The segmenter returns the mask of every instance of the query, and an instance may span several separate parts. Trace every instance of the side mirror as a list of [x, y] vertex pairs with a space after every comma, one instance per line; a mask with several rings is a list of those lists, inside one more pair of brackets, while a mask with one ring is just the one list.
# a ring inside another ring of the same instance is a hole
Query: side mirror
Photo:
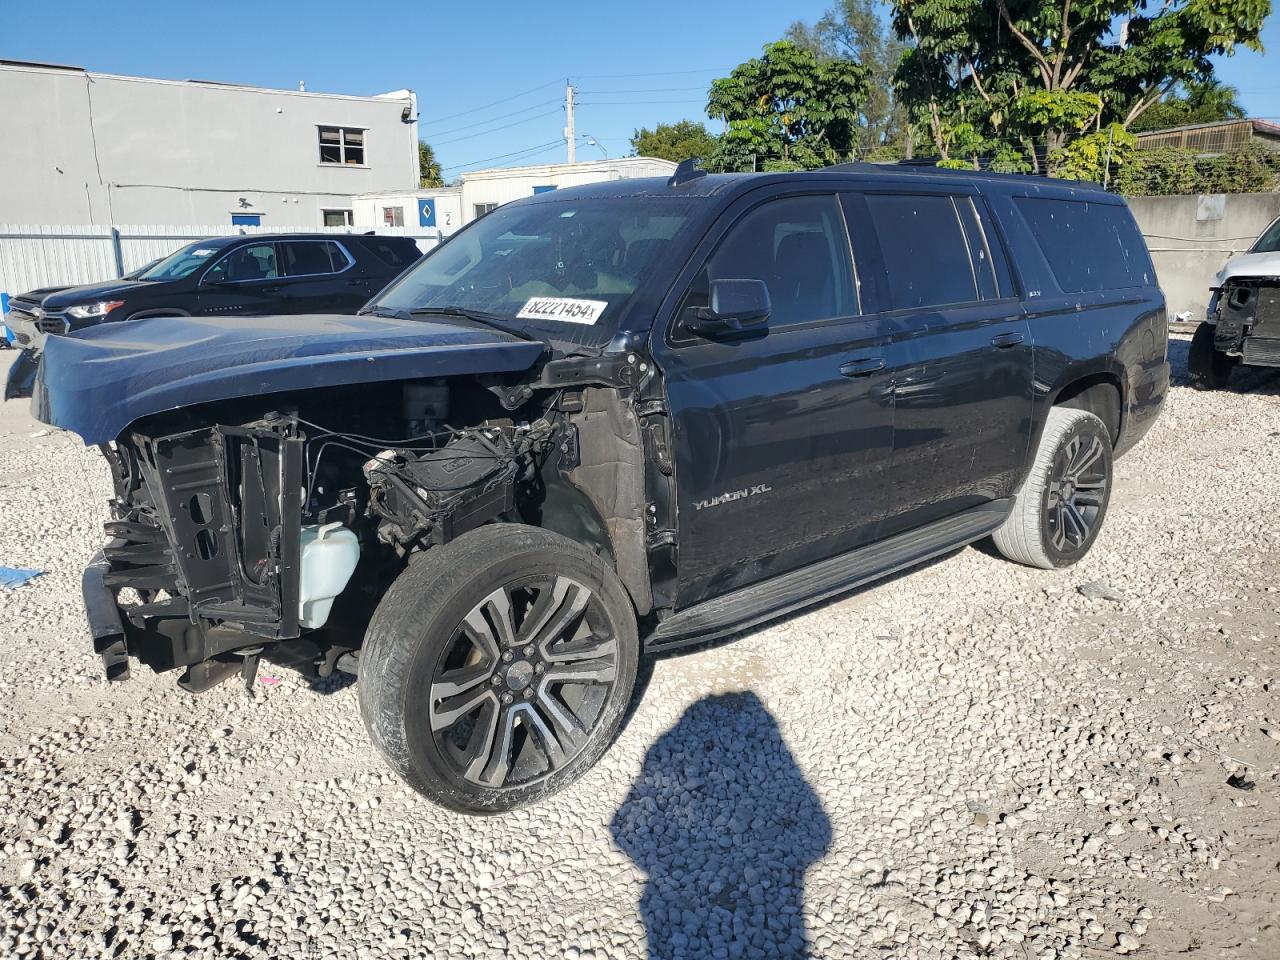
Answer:
[[687, 318], [685, 324], [691, 331], [703, 335], [711, 336], [744, 332], [756, 327], [764, 327], [772, 310], [766, 282], [755, 279], [718, 279], [710, 282], [710, 306], [692, 311], [692, 316]]

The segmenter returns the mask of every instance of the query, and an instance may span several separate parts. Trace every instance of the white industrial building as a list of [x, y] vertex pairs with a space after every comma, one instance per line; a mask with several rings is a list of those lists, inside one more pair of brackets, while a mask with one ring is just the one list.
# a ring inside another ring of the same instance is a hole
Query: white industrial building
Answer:
[[419, 183], [417, 103], [413, 91], [401, 90], [376, 96], [349, 96], [188, 80], [176, 81], [109, 75], [73, 67], [0, 60], [0, 112], [11, 135], [22, 131], [21, 144], [10, 142], [0, 175], [0, 221], [12, 224], [235, 224], [249, 226], [350, 225], [353, 196], [378, 191], [412, 191]]
[[596, 182], [644, 177], [669, 177], [677, 165], [665, 160], [643, 157], [627, 157], [597, 161], [488, 169], [463, 174], [456, 183], [448, 187], [394, 192], [367, 193], [353, 198], [354, 225], [359, 228], [416, 227], [449, 235], [470, 221], [507, 202], [560, 188]]

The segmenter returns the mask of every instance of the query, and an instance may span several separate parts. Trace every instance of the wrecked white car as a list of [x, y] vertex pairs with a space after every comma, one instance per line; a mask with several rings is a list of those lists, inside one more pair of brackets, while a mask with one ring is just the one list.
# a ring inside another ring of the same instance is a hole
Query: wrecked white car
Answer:
[[1280, 218], [1276, 218], [1262, 233], [1248, 252], [1229, 261], [1216, 276], [1206, 318], [1194, 334], [1188, 359], [1189, 374], [1194, 385], [1207, 389], [1225, 388], [1234, 369], [1241, 364], [1260, 367], [1280, 367]]

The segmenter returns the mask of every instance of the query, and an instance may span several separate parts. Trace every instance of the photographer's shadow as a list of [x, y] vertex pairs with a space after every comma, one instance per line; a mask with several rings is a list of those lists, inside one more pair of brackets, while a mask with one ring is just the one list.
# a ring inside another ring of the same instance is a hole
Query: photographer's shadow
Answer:
[[826, 853], [831, 840], [831, 826], [819, 799], [798, 768], [770, 713], [752, 692], [707, 697], [694, 704], [649, 750], [640, 776], [611, 822], [612, 837], [648, 876], [640, 906], [652, 960], [701, 960], [705, 958], [773, 957], [799, 958], [811, 953], [803, 915], [805, 871]]

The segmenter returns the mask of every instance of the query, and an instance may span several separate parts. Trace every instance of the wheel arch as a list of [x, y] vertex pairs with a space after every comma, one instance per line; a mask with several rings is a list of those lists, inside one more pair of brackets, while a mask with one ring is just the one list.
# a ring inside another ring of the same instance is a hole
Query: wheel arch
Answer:
[[189, 317], [193, 315], [190, 312], [181, 308], [174, 307], [170, 308], [151, 308], [138, 311], [125, 318], [128, 321], [159, 317]]
[[1122, 379], [1113, 371], [1100, 371], [1076, 377], [1063, 384], [1053, 396], [1051, 406], [1085, 410], [1097, 416], [1107, 428], [1114, 449], [1123, 435], [1124, 403], [1124, 388]]

